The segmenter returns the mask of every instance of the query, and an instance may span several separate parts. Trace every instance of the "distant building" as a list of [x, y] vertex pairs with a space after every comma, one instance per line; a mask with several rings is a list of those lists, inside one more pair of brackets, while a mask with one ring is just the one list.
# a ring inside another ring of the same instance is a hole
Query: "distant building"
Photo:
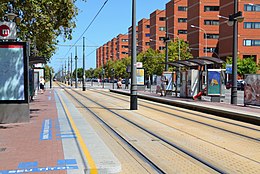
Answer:
[[117, 47], [116, 51], [117, 49], [117, 59], [122, 59], [126, 57], [128, 57], [128, 35], [126, 34], [119, 34], [117, 37], [117, 41], [116, 43]]
[[165, 45], [164, 41], [166, 28], [165, 25], [166, 14], [164, 13], [167, 11], [163, 10], [155, 10], [154, 12], [150, 14], [150, 47], [155, 50], [165, 51]]
[[[239, 0], [238, 3], [238, 11], [242, 11], [242, 15], [244, 16], [244, 21], [238, 24], [238, 57], [243, 58], [252, 57], [255, 59], [256, 63], [260, 63], [259, 58], [260, 60], [260, 33], [259, 35], [260, 29], [260, 0], [249, 1], [245, 0]], [[221, 58], [225, 58], [229, 56], [232, 57], [233, 45], [233, 27], [227, 25], [227, 19], [220, 18], [220, 24], [219, 28], [220, 33], [219, 40], [219, 54]], [[234, 13], [234, 0], [220, 0], [220, 15], [226, 17]], [[256, 5], [251, 5], [248, 3], [253, 3]]]
[[[192, 52], [193, 57], [210, 56], [218, 56], [218, 49], [219, 27], [219, 19], [217, 15], [219, 14], [219, 0], [188, 0], [188, 6], [187, 35], [187, 40], [191, 49], [191, 54]], [[193, 28], [191, 27], [194, 26]]]
[[[132, 42], [132, 26], [128, 28], [128, 55], [131, 56]], [[136, 40], [137, 38], [136, 45], [138, 41], [138, 26], [136, 26]]]
[[150, 48], [150, 20], [148, 19], [142, 18], [144, 19], [141, 19], [138, 23], [138, 35], [137, 35], [138, 37], [137, 42], [138, 40], [137, 45], [137, 53], [143, 52]]
[[168, 35], [170, 39], [174, 39], [179, 37], [180, 39], [187, 40], [187, 0], [175, 1], [177, 0], [172, 0], [166, 4], [166, 15], [168, 30]]

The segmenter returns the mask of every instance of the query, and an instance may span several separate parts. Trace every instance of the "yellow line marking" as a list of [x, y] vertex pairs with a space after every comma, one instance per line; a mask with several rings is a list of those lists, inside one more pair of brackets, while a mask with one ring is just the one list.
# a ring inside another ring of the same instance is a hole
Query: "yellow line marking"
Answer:
[[66, 113], [71, 124], [72, 128], [73, 129], [75, 133], [79, 144], [89, 164], [90, 170], [90, 174], [97, 174], [98, 172], [98, 170], [97, 169], [94, 161], [81, 135], [68, 109], [61, 97], [59, 93], [56, 94], [58, 95], [63, 106]]

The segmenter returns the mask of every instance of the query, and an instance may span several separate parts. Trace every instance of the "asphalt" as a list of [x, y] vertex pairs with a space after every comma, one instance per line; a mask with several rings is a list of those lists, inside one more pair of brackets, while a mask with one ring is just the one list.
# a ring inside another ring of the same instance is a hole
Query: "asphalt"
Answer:
[[[173, 95], [162, 96], [153, 92], [145, 91], [138, 91], [137, 94], [138, 98], [147, 100], [161, 103], [179, 107], [188, 109], [216, 115], [218, 116], [236, 120], [256, 125], [260, 125], [260, 107], [247, 105], [246, 106], [242, 105], [234, 105], [222, 102], [211, 102], [199, 100], [194, 100], [191, 98], [183, 98], [172, 96]], [[110, 92], [126, 95], [130, 96], [131, 95], [129, 90], [121, 89], [110, 89]]]

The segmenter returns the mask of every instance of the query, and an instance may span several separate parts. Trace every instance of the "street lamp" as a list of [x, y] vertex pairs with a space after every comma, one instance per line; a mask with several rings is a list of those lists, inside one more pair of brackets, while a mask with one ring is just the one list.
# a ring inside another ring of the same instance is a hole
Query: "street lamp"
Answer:
[[132, 39], [131, 37], [132, 41], [131, 60], [131, 86], [130, 103], [130, 110], [137, 110], [137, 91], [136, 68], [136, 0], [132, 0]]
[[238, 32], [238, 23], [236, 22], [241, 22], [245, 19], [244, 18], [241, 11], [238, 11], [238, 4], [237, 0], [234, 0], [234, 14], [230, 14], [228, 18], [219, 15], [219, 17], [226, 19], [228, 19], [228, 23], [227, 21], [228, 26], [233, 26], [233, 44], [232, 61], [232, 80], [231, 97], [231, 104], [237, 105], [237, 50], [238, 52], [237, 47], [238, 38], [237, 40]]
[[208, 48], [207, 47], [208, 43], [207, 45], [207, 35], [206, 31], [202, 28], [194, 25], [191, 25], [191, 28], [196, 28], [202, 30], [205, 34], [206, 39], [205, 37], [206, 44], [205, 42], [206, 48], [206, 58], [207, 56]]
[[[168, 43], [166, 40], [165, 45], [166, 49], [165, 50], [165, 71], [168, 71], [168, 58], [169, 60], [168, 55]], [[166, 16], [166, 33], [165, 38], [168, 39], [168, 19]]]
[[82, 86], [82, 90], [85, 91], [86, 90], [85, 83], [85, 37], [83, 37], [83, 77], [82, 81], [83, 79]]

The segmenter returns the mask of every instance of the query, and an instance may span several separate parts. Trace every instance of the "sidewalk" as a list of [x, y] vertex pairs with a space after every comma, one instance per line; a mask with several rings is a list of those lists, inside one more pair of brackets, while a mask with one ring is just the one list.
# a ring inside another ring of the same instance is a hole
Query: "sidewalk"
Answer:
[[[53, 132], [50, 131], [51, 124], [51, 120], [57, 120], [57, 111], [54, 98], [52, 91], [45, 91], [45, 94], [38, 94], [34, 101], [30, 105], [30, 121], [26, 123], [12, 124], [4, 124], [0, 125], [0, 174], [13, 173], [24, 173], [22, 172], [34, 173], [48, 171], [53, 171], [53, 173], [65, 174], [67, 173], [65, 169], [67, 169], [66, 164], [68, 162], [64, 158], [62, 147], [62, 142], [56, 139], [53, 139], [51, 133], [56, 134], [56, 130], [52, 129]], [[45, 139], [52, 139], [51, 141], [45, 141]]]
[[[161, 97], [159, 93], [157, 94], [153, 92], [147, 91], [138, 91], [138, 98], [144, 99], [171, 105], [185, 108], [198, 111], [216, 115], [227, 118], [229, 118], [245, 122], [251, 123], [253, 124], [260, 125], [260, 107], [250, 106], [237, 105], [233, 105], [221, 102], [209, 102], [205, 101], [197, 100], [196, 101], [190, 98], [181, 98], [169, 95]], [[116, 90], [110, 89], [111, 92], [120, 93], [126, 95], [130, 95], [130, 90], [121, 89], [123, 90], [114, 89]]]
[[59, 174], [79, 174], [95, 172], [112, 173], [118, 173], [121, 169], [121, 164], [95, 131], [90, 123], [87, 122], [69, 98], [68, 99], [63, 90], [57, 89], [48, 89], [42, 94], [38, 93], [33, 102], [30, 103], [30, 121], [26, 123], [8, 124], [0, 124], [0, 174], [19, 173], [50, 173], [48, 172]]

